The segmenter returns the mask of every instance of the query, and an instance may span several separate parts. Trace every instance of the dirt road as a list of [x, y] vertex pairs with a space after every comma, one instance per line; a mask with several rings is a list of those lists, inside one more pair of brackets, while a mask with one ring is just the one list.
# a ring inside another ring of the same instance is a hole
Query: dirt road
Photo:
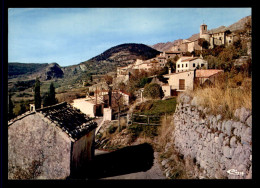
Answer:
[[[131, 173], [123, 173], [120, 175], [111, 176], [100, 178], [103, 179], [166, 179], [166, 177], [164, 176], [159, 163], [159, 156], [158, 152], [154, 152], [153, 150], [153, 158], [152, 162], [150, 166], [144, 170], [141, 169], [141, 167], [139, 171], [138, 169]], [[96, 150], [95, 153], [96, 156], [101, 156], [108, 153], [109, 152], [98, 150]], [[126, 163], [130, 160], [125, 160], [125, 164]], [[124, 165], [121, 165], [122, 168], [124, 168]], [[139, 152], [134, 151], [137, 153]], [[131, 155], [130, 152], [129, 155]]]

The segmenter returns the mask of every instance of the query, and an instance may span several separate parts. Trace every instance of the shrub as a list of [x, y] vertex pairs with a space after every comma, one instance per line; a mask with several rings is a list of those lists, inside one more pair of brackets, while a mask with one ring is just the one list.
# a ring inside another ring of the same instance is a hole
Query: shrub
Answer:
[[221, 77], [216, 80], [215, 86], [211, 87], [201, 88], [197, 88], [191, 93], [198, 98], [198, 104], [210, 108], [213, 114], [221, 114], [227, 118], [232, 118], [234, 113], [236, 109], [243, 107], [250, 109], [252, 109], [252, 102], [251, 104], [252, 96], [252, 91], [251, 93], [252, 85], [252, 79], [247, 77], [243, 77], [243, 74], [239, 74], [231, 78], [227, 79], [229, 75], [228, 76], [228, 72], [225, 76]]
[[149, 83], [151, 84], [146, 84], [144, 88], [144, 92], [143, 93], [144, 97], [149, 98], [155, 99], [158, 98], [162, 98], [164, 94], [163, 93], [162, 89], [159, 84], [153, 83]]
[[117, 127], [113, 125], [111, 125], [108, 129], [109, 134], [112, 134], [116, 131]]

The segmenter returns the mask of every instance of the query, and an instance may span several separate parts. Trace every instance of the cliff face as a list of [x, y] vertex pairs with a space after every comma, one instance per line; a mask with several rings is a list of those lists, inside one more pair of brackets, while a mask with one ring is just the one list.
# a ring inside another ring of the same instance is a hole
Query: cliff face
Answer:
[[244, 108], [238, 109], [235, 114], [237, 120], [223, 120], [221, 115], [214, 116], [208, 114], [208, 109], [200, 106], [196, 106], [196, 102], [189, 95], [181, 95], [173, 118], [174, 120], [175, 130], [172, 135], [172, 147], [185, 157], [183, 159], [192, 159], [195, 161], [194, 166], [199, 167], [200, 171], [194, 171], [194, 176], [197, 177], [223, 179], [221, 178], [236, 179], [252, 179], [252, 142], [251, 138], [252, 132], [252, 118], [251, 111]]

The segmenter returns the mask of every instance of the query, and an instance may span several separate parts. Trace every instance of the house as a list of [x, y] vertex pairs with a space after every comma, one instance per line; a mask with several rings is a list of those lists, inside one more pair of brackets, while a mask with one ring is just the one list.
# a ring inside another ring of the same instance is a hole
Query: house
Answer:
[[202, 85], [206, 83], [215, 83], [216, 77], [223, 73], [223, 70], [210, 69], [206, 70], [198, 70], [194, 69], [196, 70], [190, 70], [182, 72], [171, 73], [163, 76], [168, 79], [168, 83], [161, 86], [165, 97], [169, 96], [173, 96], [177, 95], [178, 92], [181, 92], [189, 90], [193, 90], [196, 86], [196, 84]]
[[224, 71], [223, 70], [213, 69], [210, 69], [206, 70], [196, 70], [195, 73], [195, 83], [201, 85], [205, 84], [206, 83], [211, 84], [215, 84], [215, 81], [217, 77], [218, 76], [224, 73]]
[[179, 73], [177, 72], [182, 72], [191, 70], [195, 70], [197, 68], [203, 68], [207, 69], [208, 68], [208, 64], [207, 61], [205, 61], [202, 57], [201, 55], [201, 57], [187, 56], [183, 56], [179, 58], [176, 63], [176, 72]]
[[90, 97], [75, 99], [73, 101], [72, 106], [78, 109], [83, 113], [89, 116], [90, 117], [102, 116], [103, 114], [104, 104], [103, 99], [102, 101], [99, 97], [91, 96]]
[[111, 102], [112, 109], [113, 108], [117, 107], [118, 103], [117, 105], [118, 100], [121, 100], [122, 105], [128, 106], [130, 103], [130, 94], [124, 91], [116, 90], [115, 89], [112, 93]]
[[93, 159], [94, 155], [94, 137], [97, 124], [88, 117], [65, 102], [59, 104], [27, 112], [8, 122], [8, 179], [15, 179], [19, 178], [26, 179], [64, 179], [71, 175], [79, 169], [87, 164], [87, 162]]

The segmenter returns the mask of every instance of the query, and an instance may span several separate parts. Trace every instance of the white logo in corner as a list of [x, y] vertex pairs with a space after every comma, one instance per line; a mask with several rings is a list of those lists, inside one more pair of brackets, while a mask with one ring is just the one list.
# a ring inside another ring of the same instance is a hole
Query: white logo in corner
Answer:
[[244, 172], [239, 172], [235, 169], [231, 169], [226, 172], [231, 175], [244, 176]]

